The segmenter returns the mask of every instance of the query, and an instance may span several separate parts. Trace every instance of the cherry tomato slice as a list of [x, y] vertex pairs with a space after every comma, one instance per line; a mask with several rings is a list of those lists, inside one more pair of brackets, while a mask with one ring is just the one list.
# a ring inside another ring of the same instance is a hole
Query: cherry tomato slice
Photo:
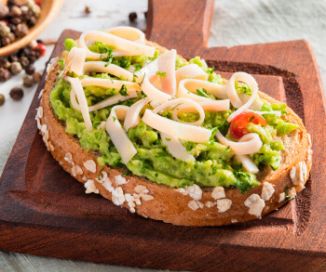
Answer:
[[249, 123], [252, 123], [264, 126], [267, 124], [265, 119], [261, 116], [255, 113], [251, 112], [245, 112], [247, 113], [242, 113], [238, 115], [231, 121], [230, 128], [230, 133], [232, 137], [236, 139], [240, 139], [243, 136], [248, 133], [247, 127]]

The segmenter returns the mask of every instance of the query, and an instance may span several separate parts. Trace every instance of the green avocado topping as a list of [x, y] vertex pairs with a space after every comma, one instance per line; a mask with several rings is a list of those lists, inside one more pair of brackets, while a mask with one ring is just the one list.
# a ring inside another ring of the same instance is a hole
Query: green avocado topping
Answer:
[[[159, 133], [141, 121], [136, 127], [130, 128], [127, 132], [128, 137], [136, 148], [137, 153], [125, 166], [103, 125], [110, 114], [112, 106], [90, 113], [93, 128], [90, 132], [85, 127], [81, 113], [73, 108], [70, 103], [70, 84], [61, 77], [56, 83], [50, 95], [50, 102], [55, 115], [65, 126], [66, 133], [77, 138], [82, 148], [98, 155], [98, 163], [103, 166], [108, 165], [112, 167], [122, 167], [134, 175], [145, 177], [156, 183], [178, 188], [196, 184], [200, 186], [212, 186], [235, 187], [242, 192], [259, 185], [259, 182], [254, 174], [248, 173], [235, 159], [232, 150], [228, 147], [219, 143], [214, 136], [217, 129], [224, 135], [228, 135], [229, 124], [226, 119], [234, 110], [219, 112], [205, 112], [204, 127], [213, 131], [209, 142], [202, 144], [190, 142], [182, 142], [186, 149], [194, 157], [196, 161], [182, 161], [175, 158], [168, 152], [162, 141]], [[272, 112], [263, 115], [267, 122], [266, 126], [250, 123], [247, 128], [249, 132], [257, 133], [263, 142], [261, 149], [255, 154], [250, 157], [259, 168], [270, 167], [275, 170], [281, 165], [281, 153], [284, 148], [281, 141], [275, 140], [276, 136], [280, 136], [290, 133], [296, 129], [297, 125], [288, 122], [282, 117], [286, 112], [286, 106], [282, 104], [270, 104], [265, 102], [261, 110], [265, 112]], [[113, 57], [112, 52], [114, 48], [109, 47], [102, 43], [96, 42], [90, 45], [90, 50], [105, 55], [105, 61], [115, 64], [127, 69], [133, 66], [135, 71], [140, 69], [149, 62], [158, 57], [158, 52], [151, 58], [141, 56], [133, 57]], [[107, 89], [95, 86], [88, 86], [84, 88], [87, 104], [92, 105], [116, 94], [127, 95], [126, 85], [122, 85], [121, 89]], [[210, 68], [198, 57], [192, 59], [188, 62], [177, 56], [176, 66], [181, 67], [189, 63], [195, 64], [202, 68], [208, 75], [208, 81], [223, 84], [224, 80]], [[197, 120], [198, 114], [190, 112], [184, 112], [177, 115], [181, 121], [188, 122]], [[252, 90], [245, 84], [237, 83], [236, 88], [239, 94], [250, 95]], [[138, 97], [120, 103], [118, 104], [130, 105], [145, 96], [141, 93]], [[94, 73], [90, 76], [105, 78], [115, 78], [105, 73]], [[75, 44], [73, 40], [67, 39], [65, 43], [66, 50], [70, 50]], [[198, 89], [197, 94], [205, 97], [209, 97], [205, 89]], [[167, 118], [171, 118], [171, 112], [165, 111], [161, 115]], [[282, 111], [282, 116], [276, 116], [272, 111]], [[161, 77], [165, 77], [164, 73], [157, 73]]]

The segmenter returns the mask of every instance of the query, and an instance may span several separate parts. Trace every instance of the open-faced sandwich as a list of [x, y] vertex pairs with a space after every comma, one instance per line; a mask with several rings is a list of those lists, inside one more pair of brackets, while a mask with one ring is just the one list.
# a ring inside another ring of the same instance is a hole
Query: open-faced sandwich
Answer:
[[103, 31], [91, 31], [82, 34], [78, 40], [67, 39], [61, 57], [51, 60], [36, 119], [44, 141], [48, 149], [63, 168], [85, 186], [86, 192], [100, 194], [114, 203], [142, 216], [178, 225], [193, 226], [216, 226], [256, 219], [280, 207], [304, 188], [311, 168], [311, 141], [301, 119], [286, 105], [261, 92], [254, 77], [244, 72], [236, 72], [228, 79], [222, 78], [199, 57], [187, 60], [178, 55], [176, 50], [169, 50], [145, 40], [143, 32], [129, 27], [118, 27]]

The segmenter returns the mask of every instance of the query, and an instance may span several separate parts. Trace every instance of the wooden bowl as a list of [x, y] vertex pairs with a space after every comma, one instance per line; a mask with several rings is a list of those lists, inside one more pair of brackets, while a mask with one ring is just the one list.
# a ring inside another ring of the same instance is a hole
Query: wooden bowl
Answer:
[[30, 42], [38, 36], [55, 16], [58, 12], [62, 6], [63, 0], [43, 0], [42, 3], [40, 16], [35, 26], [29, 29], [29, 31], [27, 35], [6, 46], [0, 48], [0, 56], [5, 56], [10, 54], [16, 51], [30, 43]]

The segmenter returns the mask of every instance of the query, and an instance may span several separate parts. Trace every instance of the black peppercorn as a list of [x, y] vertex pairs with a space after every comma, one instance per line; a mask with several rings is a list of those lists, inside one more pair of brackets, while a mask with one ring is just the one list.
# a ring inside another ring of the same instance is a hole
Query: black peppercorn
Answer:
[[132, 23], [136, 22], [137, 18], [137, 13], [136, 12], [133, 12], [129, 13], [129, 14], [128, 18], [129, 16], [129, 21]]
[[27, 20], [27, 24], [30, 28], [31, 27], [35, 25], [37, 21], [37, 17], [33, 16], [31, 17]]
[[27, 6], [25, 5], [24, 5], [20, 7], [23, 15], [27, 14], [29, 10]]
[[22, 58], [21, 56], [19, 60], [20, 62], [23, 67], [27, 67], [30, 63], [29, 59], [27, 58], [29, 57], [22, 56]]
[[21, 11], [20, 7], [16, 6], [12, 6], [10, 10], [10, 16], [15, 17], [21, 16], [22, 15], [22, 11]]
[[35, 82], [36, 83], [37, 83], [41, 80], [42, 76], [43, 75], [39, 72], [34, 72], [33, 74], [33, 78]]
[[18, 57], [15, 55], [10, 55], [9, 58], [10, 61], [13, 62], [18, 61]]
[[85, 6], [84, 10], [84, 14], [89, 15], [91, 12], [91, 10], [89, 6]]
[[34, 66], [30, 65], [29, 65], [25, 67], [25, 70], [26, 74], [31, 75], [33, 75], [35, 71], [35, 70]]
[[5, 65], [7, 61], [7, 59], [3, 57], [0, 57], [0, 66], [2, 69]]
[[[17, 25], [21, 23], [22, 23], [23, 19], [22, 21], [22, 18], [18, 17], [13, 17], [10, 21], [13, 25]], [[10, 27], [12, 31], [15, 29], [15, 26], [12, 26]]]
[[31, 75], [25, 75], [23, 78], [23, 83], [24, 87], [31, 87], [35, 84], [34, 77]]
[[16, 32], [15, 30], [15, 35], [19, 38], [24, 37], [27, 33], [28, 35], [28, 28], [26, 24], [24, 23], [20, 23], [22, 24], [18, 24], [17, 27]]
[[10, 67], [10, 70], [13, 75], [19, 74], [22, 70], [22, 65], [18, 62], [13, 62]]
[[5, 102], [5, 96], [2, 94], [0, 94], [0, 106], [2, 106]]
[[9, 9], [8, 8], [5, 4], [1, 3], [0, 4], [0, 19], [2, 19], [6, 17], [9, 13]]
[[4, 68], [0, 68], [0, 82], [3, 82], [9, 79], [10, 78], [10, 74], [9, 70]]
[[5, 62], [4, 62], [2, 67], [6, 69], [10, 69], [11, 63], [12, 62], [9, 62], [6, 58]]
[[11, 39], [9, 37], [5, 37], [1, 39], [1, 42], [2, 46], [5, 46], [11, 43]]
[[16, 88], [11, 89], [10, 93], [10, 97], [14, 100], [16, 101], [21, 100], [24, 95], [23, 89], [19, 87], [14, 87]]
[[4, 22], [0, 21], [0, 37], [7, 37], [9, 35], [11, 31], [7, 24]]

